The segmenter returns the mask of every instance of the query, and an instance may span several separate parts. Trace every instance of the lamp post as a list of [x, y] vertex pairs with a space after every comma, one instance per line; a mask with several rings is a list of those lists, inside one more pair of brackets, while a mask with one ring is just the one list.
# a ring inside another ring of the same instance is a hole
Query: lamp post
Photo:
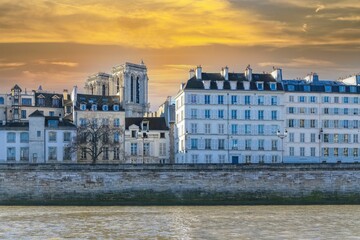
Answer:
[[188, 131], [186, 131], [185, 134], [184, 148], [185, 156], [185, 164], [187, 164], [187, 143], [188, 145], [187, 141]]
[[321, 144], [322, 140], [323, 130], [324, 129], [320, 128], [319, 133], [318, 140], [319, 138], [319, 164], [321, 161]]
[[283, 142], [285, 137], [287, 137], [288, 133], [286, 128], [285, 130], [282, 134], [279, 129], [278, 131], [277, 129], [277, 135], [281, 140], [282, 146], [281, 153], [282, 157], [281, 158], [281, 162], [284, 163], [283, 159], [284, 155], [284, 146]]
[[148, 137], [146, 132], [141, 133], [141, 131], [138, 132], [141, 134], [142, 144], [142, 160], [143, 164], [145, 164], [145, 160], [144, 158], [145, 154], [144, 143], [145, 138], [146, 138]]

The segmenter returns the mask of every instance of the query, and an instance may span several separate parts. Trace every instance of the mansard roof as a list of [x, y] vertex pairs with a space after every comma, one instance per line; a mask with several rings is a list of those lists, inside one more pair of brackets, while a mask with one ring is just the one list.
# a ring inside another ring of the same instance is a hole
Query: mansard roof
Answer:
[[29, 122], [27, 121], [25, 122], [6, 122], [4, 126], [4, 124], [0, 124], [0, 130], [13, 130], [11, 131], [18, 130], [22, 130], [20, 131], [28, 130], [29, 128]]
[[61, 119], [58, 117], [52, 117], [49, 116], [45, 117], [45, 126], [48, 127], [49, 127], [49, 121], [53, 120], [58, 121], [58, 127], [63, 127], [76, 128], [76, 126], [71, 122], [67, 119]]
[[[46, 107], [59, 108], [63, 108], [61, 99], [63, 98], [63, 94], [53, 93], [36, 92], [35, 95], [35, 106], [40, 107]], [[44, 98], [45, 104], [43, 105], [39, 105], [38, 101], [36, 100], [39, 98]], [[54, 97], [55, 99], [58, 98], [59, 100], [59, 106], [53, 106], [53, 101]]]
[[[195, 76], [189, 79], [184, 89], [205, 89], [204, 86], [203, 81], [210, 81], [210, 90], [216, 90], [218, 89], [216, 81], [224, 81], [223, 90], [231, 90], [230, 82], [237, 82], [236, 86], [236, 90], [244, 90], [244, 82], [248, 82], [247, 78], [246, 78], [244, 73], [228, 73], [228, 80], [224, 80], [226, 79], [219, 73], [209, 73], [203, 72], [201, 75], [201, 79], [197, 79]], [[276, 82], [272, 75], [267, 73], [260, 74], [256, 73], [252, 75], [252, 79], [250, 82], [250, 90], [257, 90], [256, 82], [264, 82], [264, 90], [270, 90], [270, 83], [277, 83], [277, 91], [282, 91], [283, 87], [281, 83]]]
[[149, 130], [165, 130], [163, 131], [169, 130], [169, 129], [166, 124], [165, 118], [163, 117], [128, 117], [130, 118], [125, 118], [125, 129], [128, 130], [131, 125], [135, 125], [140, 127], [142, 122], [144, 121], [148, 121], [149, 123]]
[[304, 80], [285, 80], [283, 81], [284, 89], [287, 92], [315, 92], [338, 93], [342, 93], [359, 94], [360, 92], [360, 86], [354, 85], [349, 85], [342, 83], [344, 82], [336, 81], [324, 80], [320, 80], [313, 82], [308, 82]]
[[17, 89], [21, 91], [23, 90], [16, 84], [15, 85], [11, 90]]
[[87, 110], [91, 110], [92, 105], [95, 104], [98, 106], [97, 111], [102, 111], [102, 107], [103, 105], [107, 105], [109, 107], [108, 111], [112, 111], [114, 105], [118, 105], [119, 107], [119, 111], [124, 111], [124, 110], [120, 104], [120, 101], [119, 96], [104, 96], [100, 95], [82, 94], [78, 94], [77, 97], [76, 109], [79, 110], [80, 108], [80, 104], [86, 104], [86, 108]]
[[35, 111], [28, 116], [30, 117], [44, 117], [43, 113], [42, 113], [38, 110]]

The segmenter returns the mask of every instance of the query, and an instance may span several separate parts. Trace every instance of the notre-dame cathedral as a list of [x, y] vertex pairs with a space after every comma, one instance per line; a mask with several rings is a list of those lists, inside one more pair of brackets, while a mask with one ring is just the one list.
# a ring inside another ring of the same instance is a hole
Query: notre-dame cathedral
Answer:
[[111, 74], [99, 72], [99, 73], [89, 76], [85, 84], [85, 88], [86, 94], [109, 96], [119, 96], [120, 102], [125, 111], [126, 117], [141, 117], [149, 111], [148, 94], [148, 83], [147, 68], [143, 62], [140, 64], [126, 63], [112, 68]]

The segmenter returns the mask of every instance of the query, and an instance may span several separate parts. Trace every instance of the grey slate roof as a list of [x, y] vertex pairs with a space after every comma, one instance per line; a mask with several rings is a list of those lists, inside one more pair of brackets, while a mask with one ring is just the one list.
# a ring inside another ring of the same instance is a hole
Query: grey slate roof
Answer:
[[104, 105], [108, 105], [108, 111], [113, 111], [113, 107], [114, 105], [118, 105], [119, 107], [119, 111], [124, 111], [121, 105], [120, 106], [119, 97], [117, 96], [108, 96], [96, 95], [82, 94], [78, 94], [77, 97], [77, 102], [75, 107], [78, 111], [80, 108], [80, 104], [86, 104], [86, 109], [90, 111], [93, 104], [97, 104], [97, 111], [102, 111], [102, 106]]
[[0, 125], [0, 129], [3, 130], [28, 130], [29, 128], [29, 123], [27, 122], [7, 122], [5, 125], [1, 124]]
[[165, 130], [163, 131], [169, 130], [169, 129], [166, 124], [165, 118], [163, 117], [136, 117], [138, 118], [131, 117], [133, 118], [125, 118], [125, 129], [128, 130], [129, 128], [129, 126], [133, 125], [133, 124], [138, 126], [141, 127], [141, 122], [145, 120], [145, 121], [149, 121], [149, 130]]
[[62, 119], [62, 120], [61, 122], [59, 117], [45, 117], [45, 127], [48, 127], [49, 125], [49, 120], [57, 120], [58, 122], [58, 126], [61, 127], [65, 127], [76, 128], [76, 127], [73, 123], [66, 119]]
[[[40, 107], [53, 107], [60, 108], [64, 107], [62, 105], [63, 94], [51, 93], [36, 92], [35, 95], [35, 106]], [[43, 95], [45, 100], [45, 105], [39, 105], [38, 100], [38, 99], [40, 95]], [[53, 106], [53, 101], [52, 101], [54, 96], [57, 96], [59, 99], [59, 106]]]
[[315, 82], [309, 83], [308, 83], [304, 80], [284, 80], [283, 82], [284, 86], [284, 90], [288, 92], [319, 92], [340, 93], [346, 93], [359, 94], [360, 92], [360, 86], [352, 85], [347, 85], [341, 82], [337, 81], [320, 80]]
[[38, 110], [35, 111], [28, 116], [30, 117], [44, 117], [44, 115]]

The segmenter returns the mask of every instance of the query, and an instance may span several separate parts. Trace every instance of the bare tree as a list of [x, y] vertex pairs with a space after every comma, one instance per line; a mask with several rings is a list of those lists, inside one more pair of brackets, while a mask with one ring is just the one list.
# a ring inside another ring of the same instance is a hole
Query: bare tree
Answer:
[[123, 137], [124, 131], [122, 127], [118, 125], [114, 124], [109, 124], [109, 119], [102, 119], [102, 121], [99, 119], [92, 119], [80, 124], [77, 129], [77, 135], [73, 140], [70, 145], [72, 152], [80, 153], [80, 155], [83, 159], [87, 159], [88, 154], [91, 158], [93, 165], [98, 161], [100, 156], [102, 155], [104, 159], [109, 160], [109, 152], [114, 152], [114, 159], [120, 160], [122, 156], [123, 148]]

